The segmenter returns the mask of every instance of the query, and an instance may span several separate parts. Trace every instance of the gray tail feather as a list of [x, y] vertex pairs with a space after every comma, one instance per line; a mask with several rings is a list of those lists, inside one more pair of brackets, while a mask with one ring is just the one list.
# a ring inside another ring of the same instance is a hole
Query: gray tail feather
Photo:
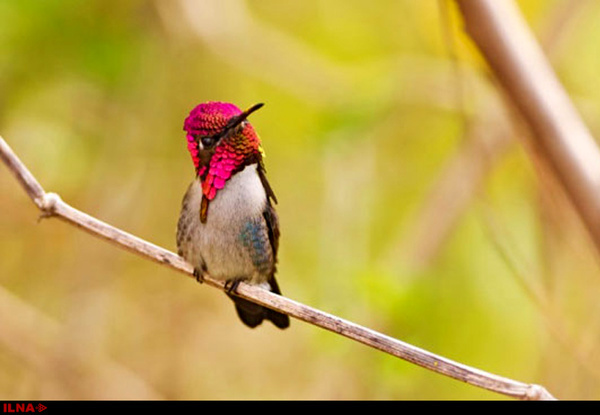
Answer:
[[[261, 324], [265, 319], [271, 321], [277, 328], [284, 329], [288, 327], [290, 323], [289, 317], [285, 314], [275, 311], [242, 298], [228, 294], [235, 304], [236, 311], [239, 317], [244, 324], [252, 328], [254, 328]], [[271, 290], [272, 292], [280, 295], [280, 291], [276, 281], [273, 277], [270, 282]]]

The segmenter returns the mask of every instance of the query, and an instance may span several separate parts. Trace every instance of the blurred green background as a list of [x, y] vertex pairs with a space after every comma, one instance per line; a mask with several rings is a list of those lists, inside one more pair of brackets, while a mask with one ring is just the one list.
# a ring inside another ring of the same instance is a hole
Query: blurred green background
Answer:
[[[533, 144], [527, 129], [514, 117], [463, 29], [454, 3], [445, 1], [237, 0], [218, 1], [0, 0], [0, 133], [44, 186], [78, 209], [168, 249], [175, 250], [174, 235], [181, 199], [194, 174], [182, 130], [183, 120], [196, 104], [209, 100], [230, 101], [244, 108], [261, 101], [267, 103], [251, 120], [263, 140], [269, 177], [278, 197], [282, 234], [278, 280], [286, 296], [459, 362], [523, 382], [541, 384], [559, 399], [600, 399], [600, 285], [598, 256], [585, 230]], [[296, 320], [283, 332], [268, 324], [252, 331], [239, 322], [230, 302], [222, 293], [108, 244], [55, 219], [37, 221], [39, 213], [6, 168], [0, 165], [0, 399], [498, 399], [502, 396], [449, 379]], [[518, 4], [593, 134], [600, 137], [600, 27], [600, 2], [523, 0]]]

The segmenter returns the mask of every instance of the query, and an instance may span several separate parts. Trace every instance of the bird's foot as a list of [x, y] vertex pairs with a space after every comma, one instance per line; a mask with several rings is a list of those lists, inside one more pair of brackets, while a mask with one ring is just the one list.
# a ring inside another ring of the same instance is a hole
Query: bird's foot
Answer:
[[194, 268], [193, 275], [198, 283], [202, 284], [204, 282], [204, 278], [203, 274], [204, 274], [202, 270], [197, 268]]
[[225, 282], [224, 287], [224, 289], [228, 294], [235, 293], [236, 290], [240, 282], [240, 280], [236, 279], [232, 280], [230, 280]]

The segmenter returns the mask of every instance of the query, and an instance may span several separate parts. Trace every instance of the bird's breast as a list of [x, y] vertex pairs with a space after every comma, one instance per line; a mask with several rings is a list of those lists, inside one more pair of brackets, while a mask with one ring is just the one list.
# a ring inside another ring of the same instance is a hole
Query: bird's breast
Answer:
[[219, 190], [214, 199], [210, 202], [209, 211], [209, 217], [212, 216], [209, 220], [218, 221], [223, 219], [230, 220], [236, 216], [257, 216], [261, 215], [265, 207], [266, 199], [266, 193], [257, 171], [257, 164], [252, 164], [247, 166], [241, 171], [231, 177], [226, 183], [223, 189]]
[[[212, 277], [219, 279], [244, 278], [259, 280], [263, 278], [263, 267], [257, 267], [256, 249], [249, 249], [249, 240], [254, 246], [259, 244], [256, 240], [264, 239], [256, 229], [258, 223], [262, 223], [262, 217], [267, 201], [266, 193], [257, 171], [257, 164], [246, 167], [241, 171], [232, 176], [209, 204], [206, 223], [201, 223], [199, 214], [202, 197], [202, 187], [198, 179], [192, 183], [184, 199], [178, 233], [179, 247], [185, 259], [196, 267], [204, 266]], [[268, 249], [268, 236], [260, 249], [265, 251], [267, 263], [274, 261]]]

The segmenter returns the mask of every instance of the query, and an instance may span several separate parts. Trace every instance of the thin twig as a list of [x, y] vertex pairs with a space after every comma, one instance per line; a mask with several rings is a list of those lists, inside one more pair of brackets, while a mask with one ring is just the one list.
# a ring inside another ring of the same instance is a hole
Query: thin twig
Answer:
[[[482, 388], [519, 399], [548, 400], [555, 399], [546, 389], [538, 385], [523, 383], [489, 373], [452, 361], [359, 325], [251, 285], [240, 283], [235, 294], [262, 305], [283, 312], [298, 319], [331, 331], [438, 373], [467, 383]], [[35, 178], [13, 152], [4, 140], [0, 136], [0, 156], [45, 217], [56, 217], [120, 247], [163, 265], [168, 266], [189, 276], [193, 276], [193, 268], [176, 254], [148, 242], [107, 224], [68, 205], [56, 193], [46, 193]], [[209, 285], [222, 289], [224, 284], [205, 275], [205, 282]]]

